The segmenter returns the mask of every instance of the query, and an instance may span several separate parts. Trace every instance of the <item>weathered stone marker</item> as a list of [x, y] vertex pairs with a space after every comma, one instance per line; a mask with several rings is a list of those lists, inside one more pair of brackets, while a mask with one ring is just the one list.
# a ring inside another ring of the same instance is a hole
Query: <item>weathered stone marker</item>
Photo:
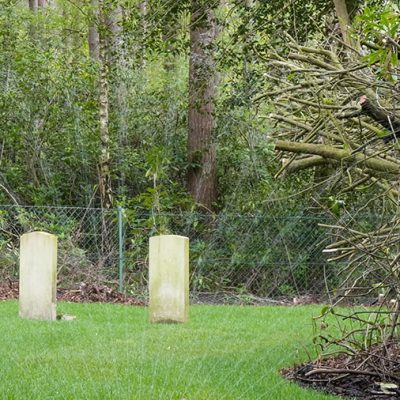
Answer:
[[28, 319], [51, 320], [56, 320], [56, 285], [57, 263], [57, 240], [56, 236], [43, 232], [34, 232], [21, 235], [20, 246], [19, 311], [20, 317]]
[[163, 235], [150, 238], [149, 261], [149, 298], [150, 322], [162, 322], [166, 323], [185, 322], [188, 320], [189, 305], [189, 238], [175, 235]]

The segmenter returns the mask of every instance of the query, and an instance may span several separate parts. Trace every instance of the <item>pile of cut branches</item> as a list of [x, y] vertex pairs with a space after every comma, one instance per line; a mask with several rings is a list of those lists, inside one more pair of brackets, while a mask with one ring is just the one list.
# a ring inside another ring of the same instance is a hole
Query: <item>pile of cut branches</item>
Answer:
[[[315, 343], [319, 348], [320, 358], [316, 361], [284, 371], [284, 375], [305, 385], [321, 388], [336, 394], [365, 399], [392, 399], [400, 397], [400, 339], [399, 335], [400, 293], [400, 163], [398, 139], [400, 135], [400, 93], [397, 82], [400, 70], [397, 61], [400, 45], [387, 41], [396, 60], [384, 74], [382, 63], [376, 58], [367, 55], [378, 50], [382, 55], [385, 50], [378, 47], [382, 44], [367, 43], [351, 47], [335, 39], [314, 45], [301, 45], [288, 36], [288, 51], [284, 53], [271, 52], [266, 59], [271, 89], [259, 97], [257, 101], [269, 101], [275, 111], [269, 115], [276, 125], [272, 136], [277, 158], [282, 161], [276, 177], [298, 173], [310, 183], [306, 190], [312, 192], [313, 199], [336, 218], [336, 224], [324, 225], [330, 238], [325, 250], [330, 262], [338, 266], [339, 283], [331, 292], [334, 305], [346, 298], [358, 299], [360, 304], [372, 306], [341, 314], [334, 306], [324, 308], [320, 318]], [[336, 329], [334, 335], [326, 328], [333, 325]]]
[[282, 371], [287, 378], [298, 382], [303, 386], [316, 388], [330, 393], [351, 398], [370, 400], [374, 399], [387, 400], [398, 399], [400, 395], [400, 364], [399, 360], [400, 354], [400, 348], [398, 342], [391, 342], [383, 344], [376, 345], [366, 350], [358, 352], [356, 356], [350, 358], [345, 354], [341, 354], [335, 357], [301, 365], [289, 370]]
[[[325, 307], [322, 311], [322, 315], [314, 320], [320, 324], [318, 329], [319, 333], [314, 339], [314, 343], [319, 347], [320, 356], [316, 361], [307, 363], [282, 371], [284, 376], [305, 386], [309, 386], [342, 396], [353, 398], [370, 400], [375, 399], [388, 400], [400, 398], [400, 341], [397, 333], [398, 323], [398, 304], [389, 303], [389, 305], [383, 304], [373, 308], [359, 308], [349, 313], [330, 307]], [[336, 329], [339, 328], [339, 334], [331, 334], [328, 328], [330, 324], [334, 324]]]
[[[400, 100], [400, 95], [394, 83], [378, 78], [374, 66], [362, 61], [362, 54], [355, 49], [339, 50], [299, 45], [289, 36], [289, 52], [283, 56], [274, 51], [267, 59], [268, 75], [272, 89], [259, 97], [258, 101], [268, 99], [273, 102], [275, 110], [269, 117], [277, 123], [273, 138], [278, 155], [282, 162], [282, 166], [275, 176], [307, 169], [328, 169], [330, 173], [326, 183], [337, 195], [356, 190], [364, 190], [366, 186], [377, 187], [393, 199], [397, 199], [399, 194], [398, 183], [398, 176], [400, 172], [400, 161], [397, 156], [396, 142], [387, 139], [400, 128], [400, 119], [396, 114]], [[386, 139], [381, 141], [375, 140], [378, 136]]]
[[[337, 223], [326, 227], [327, 234], [331, 234], [331, 242], [325, 249], [330, 261], [343, 266], [341, 273], [341, 296], [375, 296], [379, 293], [389, 299], [400, 300], [400, 211], [400, 163], [398, 139], [400, 135], [400, 96], [396, 76], [400, 76], [398, 64], [392, 66], [390, 76], [381, 74], [382, 65], [365, 62], [369, 47], [375, 48], [373, 44], [356, 48], [339, 46], [333, 42], [312, 47], [298, 44], [289, 36], [288, 52], [284, 56], [274, 52], [268, 56], [268, 76], [274, 83], [274, 89], [259, 97], [273, 99], [275, 110], [270, 116], [277, 124], [273, 138], [278, 157], [283, 161], [275, 177], [304, 170], [313, 171], [306, 178], [312, 181], [308, 189], [313, 192], [313, 199], [337, 218]], [[371, 211], [377, 218], [371, 219]]]

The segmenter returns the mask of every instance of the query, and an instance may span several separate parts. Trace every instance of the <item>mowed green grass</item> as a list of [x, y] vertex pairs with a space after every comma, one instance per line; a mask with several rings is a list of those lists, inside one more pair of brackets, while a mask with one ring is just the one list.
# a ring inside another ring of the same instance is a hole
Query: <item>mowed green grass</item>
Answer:
[[303, 389], [283, 379], [279, 374], [280, 369], [306, 359], [306, 350], [312, 351], [312, 335], [311, 316], [318, 314], [319, 307], [250, 307], [228, 306], [191, 306], [190, 323], [171, 325], [152, 325], [147, 322], [147, 308], [105, 304], [80, 304], [58, 303], [58, 312], [75, 315], [77, 320], [48, 322], [23, 320], [18, 317], [18, 305], [15, 300], [0, 303], [0, 399], [71, 399], [198, 400], [247, 399], [318, 400], [335, 398], [315, 391]]

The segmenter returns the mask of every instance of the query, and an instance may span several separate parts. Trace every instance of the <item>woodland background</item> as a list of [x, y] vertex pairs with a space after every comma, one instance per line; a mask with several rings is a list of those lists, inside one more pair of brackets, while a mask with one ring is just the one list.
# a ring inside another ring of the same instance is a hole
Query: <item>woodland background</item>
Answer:
[[[200, 288], [229, 287], [264, 295], [273, 293], [263, 285], [283, 269], [286, 281], [274, 286], [275, 295], [292, 294], [299, 291], [291, 270], [281, 266], [292, 265], [303, 281], [314, 275], [318, 264], [319, 290], [327, 285], [324, 272], [342, 270], [343, 282], [357, 281], [357, 287], [397, 289], [398, 241], [399, 158], [396, 140], [373, 140], [397, 132], [399, 103], [399, 4], [395, 1], [318, 0], [266, 1], [76, 0], [0, 1], [0, 182], [2, 269], [13, 276], [19, 231], [41, 227], [71, 238], [65, 254], [80, 253], [77, 259], [67, 261], [81, 268], [92, 250], [79, 243], [80, 230], [74, 216], [50, 211], [38, 222], [32, 210], [21, 206], [125, 209], [127, 222], [127, 258], [131, 257], [132, 284], [143, 281], [142, 271], [147, 235], [174, 231], [187, 232], [194, 238], [192, 252], [197, 262], [209, 258], [196, 281]], [[112, 253], [103, 217], [100, 254]], [[361, 97], [365, 96], [382, 118], [362, 108]], [[331, 285], [338, 286], [336, 273]]]

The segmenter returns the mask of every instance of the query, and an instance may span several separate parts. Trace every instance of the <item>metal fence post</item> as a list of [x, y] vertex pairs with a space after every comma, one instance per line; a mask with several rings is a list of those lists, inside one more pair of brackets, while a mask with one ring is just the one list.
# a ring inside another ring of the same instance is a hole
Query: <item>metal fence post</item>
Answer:
[[118, 233], [119, 255], [119, 292], [123, 292], [124, 270], [124, 231], [123, 233], [124, 225], [124, 220], [123, 222], [124, 214], [124, 209], [120, 206], [117, 207], [118, 221]]

